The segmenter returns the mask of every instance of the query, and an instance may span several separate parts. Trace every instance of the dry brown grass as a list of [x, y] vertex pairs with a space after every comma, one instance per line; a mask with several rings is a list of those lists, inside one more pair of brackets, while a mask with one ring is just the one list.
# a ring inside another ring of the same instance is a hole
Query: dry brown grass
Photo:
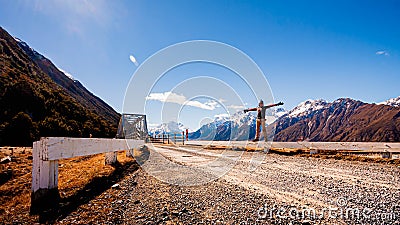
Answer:
[[371, 157], [368, 155], [348, 155], [337, 153], [339, 154], [334, 154], [330, 155], [326, 154], [299, 154], [296, 156], [305, 157], [321, 158], [326, 159], [334, 159], [339, 160], [354, 161], [366, 162], [375, 163], [379, 163], [391, 165], [400, 166], [400, 159], [390, 159], [378, 157]]
[[[31, 188], [32, 148], [14, 148], [12, 155], [10, 148], [0, 148], [0, 159], [8, 155], [12, 157], [12, 162], [0, 165], [0, 173], [2, 174], [0, 182], [0, 223], [14, 223], [12, 222], [33, 223], [39, 221], [39, 215], [29, 215]], [[59, 161], [59, 190], [61, 198], [69, 202], [74, 202], [74, 196], [82, 195], [81, 191], [90, 192], [99, 185], [89, 185], [95, 181], [101, 181], [102, 184], [107, 183], [112, 184], [116, 179], [116, 169], [134, 164], [134, 159], [126, 157], [124, 152], [118, 152], [118, 161], [120, 164], [116, 167], [104, 164], [104, 155], [102, 154], [86, 157], [78, 157]], [[102, 189], [93, 191], [94, 193], [103, 192], [107, 185]], [[54, 220], [60, 215], [52, 215]], [[6, 175], [10, 171], [12, 171], [12, 176]], [[75, 202], [70, 205], [76, 205], [79, 203]]]
[[211, 145], [207, 146], [205, 146], [204, 149], [213, 150], [231, 150], [248, 151], [263, 151], [264, 149], [264, 148], [252, 146], [246, 146], [242, 147], [236, 146], [229, 146], [219, 145], [217, 146]]
[[[390, 159], [382, 158], [380, 154], [376, 155], [367, 154], [363, 155], [347, 154], [338, 153], [338, 152], [334, 150], [330, 151], [326, 150], [321, 153], [317, 154], [310, 154], [308, 149], [292, 148], [271, 148], [269, 152], [282, 155], [293, 156], [308, 157], [330, 159], [342, 160], [351, 161], [359, 161], [364, 162], [379, 163], [393, 165], [400, 166], [400, 159]], [[235, 150], [250, 151], [262, 151], [265, 149], [250, 146], [235, 148]], [[203, 148], [210, 150], [219, 150], [232, 149], [232, 147], [220, 145], [221, 146], [216, 146], [211, 145]]]

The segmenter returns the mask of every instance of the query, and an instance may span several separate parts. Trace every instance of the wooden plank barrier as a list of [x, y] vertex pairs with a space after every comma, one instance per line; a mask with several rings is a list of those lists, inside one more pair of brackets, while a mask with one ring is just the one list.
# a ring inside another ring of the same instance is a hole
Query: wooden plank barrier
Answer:
[[82, 156], [92, 155], [102, 153], [106, 153], [105, 160], [105, 164], [114, 164], [117, 160], [117, 151], [126, 150], [126, 156], [133, 156], [133, 149], [143, 147], [145, 143], [145, 140], [121, 139], [84, 138], [50, 137], [42, 138], [38, 141], [33, 143], [32, 187], [31, 198], [31, 213], [37, 212], [43, 209], [51, 207], [58, 204], [59, 197], [58, 186], [58, 160]]

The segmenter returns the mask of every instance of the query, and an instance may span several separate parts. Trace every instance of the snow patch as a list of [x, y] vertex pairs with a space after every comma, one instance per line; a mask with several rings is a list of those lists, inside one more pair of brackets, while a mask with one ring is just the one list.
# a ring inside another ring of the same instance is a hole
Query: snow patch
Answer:
[[25, 42], [20, 39], [16, 37], [13, 38], [20, 44], [25, 47], [30, 47], [25, 43], [27, 42]]
[[400, 107], [400, 95], [399, 97], [393, 98], [383, 102], [377, 103], [379, 105], [388, 105], [394, 107]]
[[229, 114], [228, 113], [224, 113], [222, 114], [218, 114], [213, 117], [217, 120], [222, 120], [228, 118], [229, 118]]
[[186, 128], [182, 123], [174, 122], [176, 121], [171, 121], [167, 123], [163, 123], [157, 126], [154, 126], [156, 124], [152, 124], [153, 126], [149, 130], [150, 134], [156, 134], [154, 135], [161, 134], [168, 134], [166, 133], [172, 134], [174, 133], [181, 134], [183, 130], [184, 132]]
[[13, 38], [19, 43], [17, 44], [25, 48], [29, 48], [30, 51], [33, 52], [34, 55], [40, 59], [44, 59], [45, 57], [31, 47], [25, 42], [20, 39], [16, 37]]
[[324, 108], [328, 104], [325, 100], [321, 99], [317, 100], [307, 100], [301, 103], [292, 110], [289, 113], [289, 117], [295, 117], [304, 116], [310, 113]]
[[275, 116], [279, 118], [280, 117], [284, 116], [285, 115], [289, 113], [283, 108], [277, 108], [275, 112]]
[[57, 69], [60, 71], [66, 76], [70, 79], [74, 81], [76, 81], [74, 77], [69, 73], [60, 68]]

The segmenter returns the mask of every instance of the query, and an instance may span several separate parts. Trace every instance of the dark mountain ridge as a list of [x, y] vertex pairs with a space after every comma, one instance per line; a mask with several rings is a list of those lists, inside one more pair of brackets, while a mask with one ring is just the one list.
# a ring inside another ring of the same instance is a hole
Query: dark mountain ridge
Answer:
[[299, 140], [316, 141], [360, 141], [383, 142], [393, 142], [400, 141], [400, 108], [384, 105], [370, 104], [348, 98], [343, 98], [327, 104], [323, 107], [309, 112], [299, 116], [291, 116], [291, 112], [281, 117], [275, 122], [276, 128], [275, 141], [295, 141]]
[[77, 80], [73, 80], [67, 76], [61, 71], [48, 59], [33, 49], [29, 47], [26, 43], [16, 38], [18, 44], [24, 51], [39, 67], [44, 72], [57, 84], [63, 89], [71, 96], [83, 105], [110, 121], [117, 123], [119, 121], [120, 115], [111, 107], [107, 104], [101, 99], [89, 91]]
[[57, 136], [88, 137], [90, 133], [95, 137], [115, 137], [119, 115], [109, 106], [85, 89], [79, 82], [75, 82], [67, 77], [60, 71], [46, 58], [22, 42], [17, 41], [0, 26], [0, 109], [0, 145], [29, 146], [41, 136]]

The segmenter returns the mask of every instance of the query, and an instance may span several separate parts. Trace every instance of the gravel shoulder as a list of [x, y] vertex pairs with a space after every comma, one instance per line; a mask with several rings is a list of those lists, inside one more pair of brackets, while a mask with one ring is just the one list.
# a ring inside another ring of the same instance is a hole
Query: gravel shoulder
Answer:
[[[141, 168], [118, 183], [119, 186], [107, 190], [86, 204], [81, 206], [57, 223], [64, 224], [178, 224], [333, 224], [400, 224], [400, 168], [395, 165], [388, 165], [377, 163], [350, 161], [269, 154], [258, 152], [245, 152], [228, 173], [214, 181], [205, 184], [192, 186], [182, 186], [165, 183], [148, 174]], [[212, 156], [220, 153], [210, 150], [204, 150], [199, 153], [199, 148], [184, 152], [170, 148], [166, 148], [159, 152], [168, 156], [168, 160], [184, 165], [193, 165], [200, 163], [208, 163]], [[265, 157], [264, 161], [253, 172], [248, 169], [253, 157]]]

